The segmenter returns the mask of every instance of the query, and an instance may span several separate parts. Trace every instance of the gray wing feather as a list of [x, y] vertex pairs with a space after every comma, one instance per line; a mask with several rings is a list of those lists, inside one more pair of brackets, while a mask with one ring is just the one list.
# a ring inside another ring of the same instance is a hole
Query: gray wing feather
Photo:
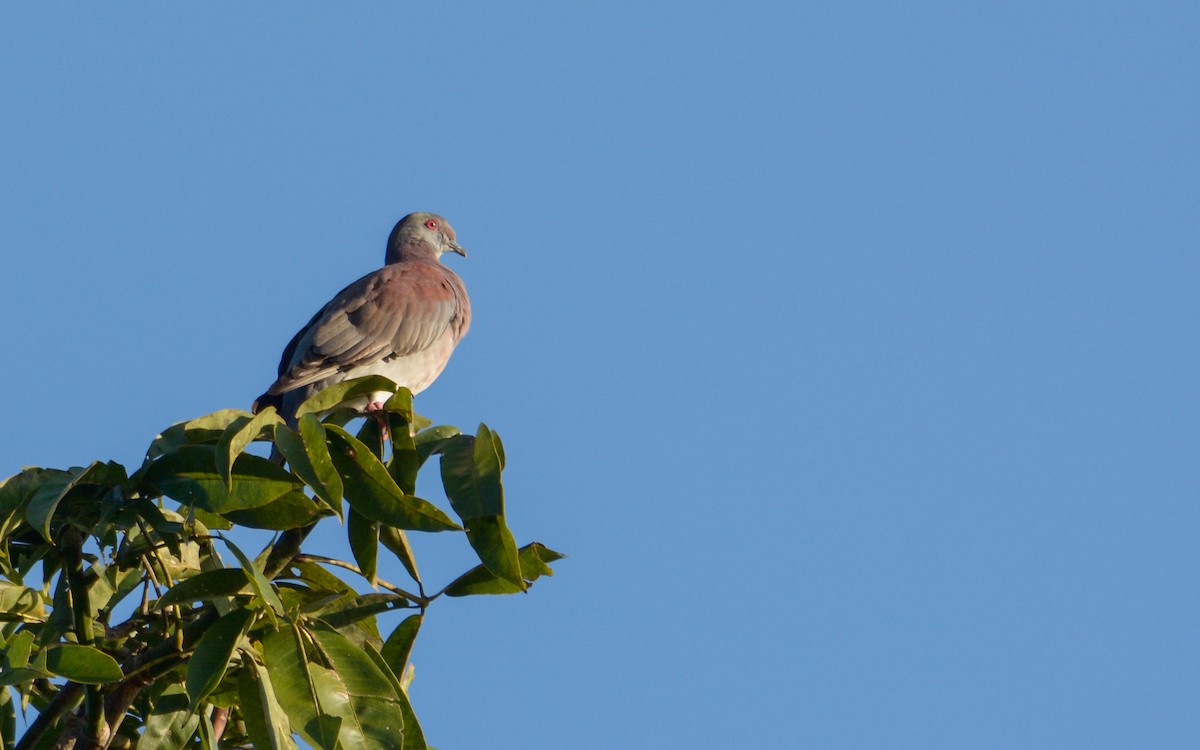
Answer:
[[339, 372], [374, 363], [388, 357], [413, 354], [431, 346], [453, 321], [469, 314], [469, 308], [463, 309], [460, 280], [441, 264], [413, 263], [387, 266], [359, 280], [342, 291], [297, 335], [290, 363], [268, 390], [269, 394], [275, 395], [325, 379]]

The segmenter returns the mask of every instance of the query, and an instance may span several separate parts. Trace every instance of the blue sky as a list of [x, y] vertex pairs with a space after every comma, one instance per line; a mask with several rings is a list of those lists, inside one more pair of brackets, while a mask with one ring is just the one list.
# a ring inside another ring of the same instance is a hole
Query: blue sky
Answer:
[[[422, 414], [468, 428], [484, 420], [505, 438], [510, 522], [522, 542], [536, 539], [572, 555], [527, 596], [437, 602], [417, 646], [413, 700], [433, 745], [453, 748], [768, 747], [1195, 747], [1200, 740], [1197, 509], [1200, 138], [1200, 10], [1191, 3], [475, 3], [325, 7], [307, 4], [4, 7], [0, 12], [0, 318], [6, 321], [0, 475], [28, 464], [65, 467], [104, 457], [133, 464], [165, 425], [250, 401], [270, 382], [283, 344], [333, 292], [380, 264], [391, 224], [413, 209], [445, 214], [472, 255], [449, 260], [471, 291], [476, 321], [444, 376], [416, 401]], [[428, 577], [448, 581], [468, 559], [461, 540], [432, 538], [418, 549]], [[318, 540], [336, 553], [339, 528]]]

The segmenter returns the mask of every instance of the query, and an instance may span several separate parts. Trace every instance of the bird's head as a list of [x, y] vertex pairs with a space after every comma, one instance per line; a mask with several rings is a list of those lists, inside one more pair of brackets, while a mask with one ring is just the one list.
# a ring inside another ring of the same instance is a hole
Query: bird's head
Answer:
[[389, 264], [425, 257], [437, 260], [444, 252], [454, 252], [465, 257], [467, 253], [463, 247], [457, 243], [454, 230], [444, 218], [436, 214], [425, 212], [416, 212], [406, 216], [396, 224], [389, 238], [385, 262]]

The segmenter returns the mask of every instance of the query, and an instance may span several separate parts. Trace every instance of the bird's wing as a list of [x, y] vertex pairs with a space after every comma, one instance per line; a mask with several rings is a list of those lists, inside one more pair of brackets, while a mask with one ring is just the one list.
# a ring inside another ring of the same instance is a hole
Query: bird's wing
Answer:
[[344, 289], [317, 313], [296, 335], [285, 350], [280, 365], [278, 378], [266, 393], [277, 395], [386, 358], [405, 356], [419, 352], [433, 344], [451, 324], [469, 314], [460, 280], [446, 267], [431, 263], [400, 263], [387, 266], [360, 279]]

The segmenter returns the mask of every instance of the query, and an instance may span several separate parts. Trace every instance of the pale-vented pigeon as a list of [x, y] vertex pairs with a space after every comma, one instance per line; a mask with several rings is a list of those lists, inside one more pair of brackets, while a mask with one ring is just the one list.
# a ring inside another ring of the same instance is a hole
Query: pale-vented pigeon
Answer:
[[[372, 374], [382, 375], [417, 394], [429, 386], [442, 372], [457, 344], [467, 332], [471, 317], [469, 300], [462, 280], [439, 260], [447, 250], [466, 256], [451, 226], [440, 216], [424, 212], [407, 215], [394, 228], [388, 241], [384, 267], [349, 285], [324, 306], [292, 339], [283, 352], [276, 381], [254, 402], [254, 412], [273, 404], [286, 420], [292, 421], [297, 407], [310, 395], [337, 382]], [[348, 405], [369, 411], [378, 410], [389, 394], [380, 391]]]

